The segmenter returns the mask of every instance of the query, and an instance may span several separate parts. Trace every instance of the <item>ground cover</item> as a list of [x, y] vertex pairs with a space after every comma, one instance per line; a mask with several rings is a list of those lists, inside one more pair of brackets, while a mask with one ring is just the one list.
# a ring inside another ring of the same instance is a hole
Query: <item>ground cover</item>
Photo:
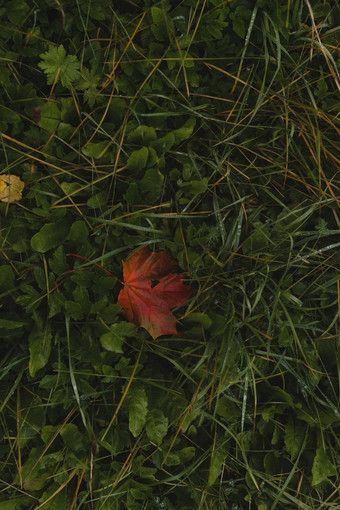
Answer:
[[[228, 509], [339, 509], [339, 312], [340, 308], [339, 127], [339, 2], [319, 0], [187, 0], [183, 1], [13, 0], [1, 3], [0, 100], [1, 161], [0, 188], [1, 251], [0, 282], [0, 430], [0, 510]], [[166, 252], [178, 262], [184, 285], [192, 287], [185, 301], [174, 309], [177, 334], [159, 335], [159, 328], [148, 331], [132, 323], [117, 302], [123, 284], [123, 261], [145, 246], [155, 253]]]

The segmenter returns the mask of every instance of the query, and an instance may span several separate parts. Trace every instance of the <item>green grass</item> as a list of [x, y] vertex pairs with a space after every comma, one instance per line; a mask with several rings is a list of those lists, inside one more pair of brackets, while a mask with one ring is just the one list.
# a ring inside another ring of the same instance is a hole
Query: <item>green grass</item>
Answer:
[[[122, 2], [114, 8], [109, 0], [10, 2], [2, 10], [0, 68], [1, 175], [18, 175], [25, 184], [21, 200], [12, 203], [0, 202], [1, 239], [0, 294], [0, 429], [0, 510], [216, 509], [235, 510], [339, 509], [339, 313], [340, 309], [339, 126], [339, 2], [290, 0], [226, 1], [206, 0]], [[116, 303], [121, 286], [122, 264], [130, 252], [144, 245], [155, 251], [169, 250], [194, 291], [189, 301], [175, 310], [179, 334], [152, 338], [143, 328], [130, 328]], [[109, 351], [101, 339], [108, 331], [117, 339]]]

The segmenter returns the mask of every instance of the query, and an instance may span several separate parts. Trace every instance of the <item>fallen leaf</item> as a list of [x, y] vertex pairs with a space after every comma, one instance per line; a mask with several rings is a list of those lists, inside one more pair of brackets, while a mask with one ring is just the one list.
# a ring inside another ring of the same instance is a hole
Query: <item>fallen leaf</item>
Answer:
[[10, 203], [18, 201], [22, 198], [22, 191], [25, 185], [23, 181], [19, 177], [15, 175], [0, 175], [0, 201], [5, 202], [10, 202]]
[[184, 275], [174, 273], [178, 268], [178, 263], [165, 251], [152, 253], [148, 247], [143, 247], [129, 257], [127, 261], [123, 261], [124, 287], [119, 293], [117, 304], [123, 308], [123, 312], [129, 321], [146, 329], [154, 339], [164, 334], [177, 334], [176, 320], [170, 309], [184, 303], [190, 296], [193, 290], [182, 282]]

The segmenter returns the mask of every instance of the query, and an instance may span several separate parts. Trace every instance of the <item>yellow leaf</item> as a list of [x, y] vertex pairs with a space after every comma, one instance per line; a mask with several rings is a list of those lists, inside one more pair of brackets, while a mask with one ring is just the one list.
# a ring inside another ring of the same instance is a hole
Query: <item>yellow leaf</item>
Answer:
[[17, 176], [13, 175], [0, 175], [0, 201], [5, 202], [10, 202], [10, 203], [18, 201], [22, 198], [22, 192], [25, 185], [23, 181]]

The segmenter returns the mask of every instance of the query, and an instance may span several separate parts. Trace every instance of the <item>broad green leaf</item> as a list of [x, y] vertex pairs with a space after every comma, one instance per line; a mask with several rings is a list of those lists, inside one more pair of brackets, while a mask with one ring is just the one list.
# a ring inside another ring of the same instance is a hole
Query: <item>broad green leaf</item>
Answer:
[[130, 133], [128, 137], [128, 141], [132, 143], [139, 143], [144, 145], [148, 145], [149, 143], [157, 138], [156, 132], [154, 128], [144, 125], [140, 125], [142, 126], [139, 126], [131, 132]]
[[161, 444], [163, 439], [167, 432], [168, 428], [168, 418], [164, 416], [162, 410], [158, 409], [152, 409], [148, 414], [146, 424], [146, 431], [149, 438], [154, 443], [159, 446]]
[[38, 266], [39, 267], [35, 267], [33, 272], [34, 274], [35, 279], [38, 285], [41, 290], [45, 290], [46, 288], [46, 278], [44, 269], [42, 267]]
[[80, 305], [83, 312], [85, 314], [89, 312], [91, 304], [90, 302], [88, 290], [85, 287], [78, 285], [77, 286], [73, 292], [74, 299], [76, 303]]
[[303, 445], [306, 432], [306, 425], [298, 420], [290, 419], [286, 426], [284, 438], [285, 446], [287, 450], [290, 455], [292, 460], [295, 460], [301, 451]]
[[30, 355], [29, 364], [29, 372], [32, 378], [35, 376], [37, 371], [44, 367], [47, 363], [50, 355], [51, 347], [51, 343], [52, 335], [48, 324], [44, 327], [37, 323], [33, 330], [28, 338]]
[[7, 123], [13, 124], [16, 123], [20, 121], [20, 116], [16, 112], [5, 106], [1, 105], [0, 106], [0, 116], [1, 120]]
[[126, 109], [126, 103], [124, 99], [117, 97], [113, 97], [111, 100], [108, 110], [107, 115], [108, 120], [109, 120], [115, 124], [117, 124], [121, 122], [124, 116]]
[[228, 322], [227, 318], [220, 314], [213, 312], [209, 312], [209, 316], [212, 320], [212, 324], [209, 328], [209, 333], [212, 335], [216, 335], [224, 333], [227, 327], [228, 323]]
[[72, 318], [77, 321], [82, 319], [84, 316], [84, 311], [80, 303], [70, 300], [66, 300], [64, 303], [65, 310], [69, 313]]
[[19, 321], [4, 319], [0, 319], [0, 329], [12, 330], [15, 329], [19, 328], [26, 324], [27, 323]]
[[172, 452], [170, 452], [167, 456], [165, 461], [165, 465], [170, 467], [172, 466], [176, 466], [182, 463], [179, 457], [176, 453]]
[[191, 446], [183, 448], [182, 449], [175, 452], [175, 453], [179, 458], [182, 464], [190, 461], [195, 455], [196, 451], [196, 449], [194, 446]]
[[11, 498], [11, 500], [5, 499], [1, 499], [0, 497], [0, 509], [3, 510], [22, 510], [27, 508], [31, 505], [32, 501], [32, 497], [30, 496], [19, 496], [15, 498]]
[[64, 248], [61, 244], [54, 252], [53, 255], [49, 260], [49, 265], [52, 270], [54, 273], [59, 275], [66, 271], [67, 269], [66, 257], [65, 254]]
[[135, 458], [135, 459], [132, 466], [132, 472], [138, 476], [138, 477], [151, 481], [155, 481], [155, 477], [154, 474], [156, 473], [157, 469], [155, 468], [147, 467], [143, 465], [145, 461], [144, 455], [140, 455]]
[[183, 464], [191, 460], [194, 456], [196, 452], [196, 448], [191, 446], [182, 449], [174, 452], [170, 452], [166, 459], [165, 464], [168, 466], [174, 466], [178, 465]]
[[209, 472], [208, 483], [208, 487], [212, 486], [220, 474], [222, 470], [223, 463], [226, 456], [225, 452], [221, 449], [215, 449], [211, 457]]
[[153, 203], [159, 200], [162, 190], [163, 190], [164, 178], [163, 174], [156, 168], [153, 168], [146, 171], [144, 175], [139, 184], [139, 188], [142, 195], [144, 199], [146, 199], [148, 203]]
[[21, 0], [13, 0], [9, 2], [6, 2], [6, 13], [9, 19], [14, 25], [21, 26], [25, 19], [29, 10], [29, 6], [25, 1]]
[[330, 462], [329, 458], [321, 445], [316, 449], [316, 454], [314, 458], [312, 469], [312, 486], [317, 485], [323, 481], [329, 476], [332, 476], [336, 474], [336, 469], [334, 465]]
[[127, 168], [130, 170], [135, 171], [139, 171], [145, 168], [147, 161], [149, 153], [147, 147], [142, 147], [142, 148], [133, 152], [132, 153], [128, 159], [127, 164]]
[[240, 413], [240, 406], [235, 402], [225, 395], [224, 395], [219, 398], [217, 405], [216, 411], [218, 415], [223, 417], [227, 419], [228, 421], [229, 422], [235, 420], [239, 417]]
[[146, 422], [146, 418], [148, 409], [148, 401], [146, 393], [144, 387], [140, 386], [134, 386], [129, 390], [128, 395], [129, 422], [129, 429], [133, 436], [136, 437], [141, 433]]
[[161, 41], [168, 39], [167, 24], [171, 23], [167, 16], [165, 11], [159, 7], [153, 6], [151, 9], [151, 14], [153, 22], [151, 28], [153, 34], [156, 40]]
[[31, 245], [32, 249], [41, 253], [44, 253], [53, 248], [54, 248], [63, 243], [67, 236], [69, 232], [69, 227], [68, 223], [63, 220], [53, 223], [49, 223], [45, 225], [41, 228], [39, 232], [34, 235], [31, 240]]
[[44, 103], [40, 110], [40, 119], [39, 123], [41, 127], [49, 132], [54, 132], [57, 128], [59, 124], [60, 120], [60, 111], [56, 103], [49, 101]]
[[112, 325], [110, 329], [116, 335], [130, 337], [135, 336], [136, 329], [135, 325], [129, 322], [122, 321], [120, 322]]
[[151, 14], [153, 23], [157, 24], [161, 23], [164, 19], [165, 14], [164, 11], [160, 8], [155, 6], [151, 8]]
[[151, 141], [151, 146], [155, 149], [158, 155], [160, 155], [164, 154], [169, 151], [171, 147], [175, 144], [175, 136], [173, 132], [171, 132], [159, 139], [152, 142]]
[[100, 342], [104, 349], [105, 349], [112, 352], [119, 353], [123, 353], [122, 345], [124, 341], [124, 337], [115, 335], [115, 334], [111, 331], [104, 334], [100, 337]]
[[49, 312], [48, 313], [48, 318], [51, 318], [58, 314], [61, 310], [65, 299], [62, 293], [60, 292], [54, 291], [56, 292], [51, 293], [49, 298], [48, 305]]
[[[44, 510], [60, 510], [63, 508], [72, 508], [72, 499], [71, 495], [67, 493], [65, 489], [60, 492], [61, 483], [54, 483], [49, 485], [46, 491], [44, 491], [39, 499], [39, 502]], [[54, 478], [59, 482], [61, 477], [66, 475], [60, 474]], [[71, 460], [71, 455], [68, 455], [68, 460]]]
[[133, 182], [131, 183], [130, 183], [128, 188], [126, 192], [123, 196], [125, 200], [126, 200], [128, 204], [132, 205], [136, 204], [141, 201], [141, 197], [139, 193], [138, 186], [137, 182]]
[[0, 293], [8, 290], [13, 288], [14, 286], [14, 273], [10, 265], [6, 264], [5, 264], [1, 266], [0, 267]]
[[81, 433], [76, 425], [72, 423], [68, 423], [61, 429], [60, 434], [63, 439], [64, 443], [71, 449], [76, 452], [81, 452], [87, 449], [88, 443], [85, 436]]
[[265, 455], [263, 460], [265, 471], [268, 475], [274, 475], [280, 473], [280, 472], [282, 468], [280, 460], [277, 451], [273, 451], [275, 452], [269, 452]]
[[107, 200], [107, 193], [102, 191], [96, 194], [89, 198], [87, 202], [87, 206], [94, 209], [99, 208], [106, 204]]
[[114, 324], [110, 327], [110, 331], [104, 334], [100, 337], [100, 341], [103, 347], [107, 350], [113, 352], [119, 353], [123, 353], [122, 347], [125, 337], [134, 336], [135, 334], [135, 325], [131, 323], [127, 322], [121, 322]]
[[160, 166], [160, 159], [158, 156], [156, 150], [152, 147], [150, 147], [148, 148], [149, 152], [147, 163], [146, 167], [151, 168], [155, 166]]
[[188, 194], [192, 196], [195, 196], [199, 194], [204, 193], [207, 191], [208, 187], [208, 179], [204, 177], [200, 180], [192, 180], [189, 182], [184, 182], [178, 181], [178, 185], [182, 188], [187, 188], [188, 190]]
[[85, 145], [81, 150], [84, 155], [88, 157], [92, 157], [96, 159], [100, 159], [107, 151], [111, 145], [110, 142], [104, 141], [103, 142], [93, 143], [95, 142], [90, 142]]
[[212, 321], [210, 317], [205, 313], [201, 313], [195, 312], [197, 313], [192, 313], [186, 316], [183, 320], [183, 322], [188, 323], [199, 323], [205, 329], [209, 329], [212, 324]]
[[74, 194], [79, 190], [80, 186], [78, 182], [64, 182], [60, 183], [60, 185], [61, 188], [65, 194], [66, 195]]
[[79, 247], [80, 246], [87, 242], [88, 238], [88, 229], [85, 222], [82, 220], [76, 220], [71, 226], [68, 238], [72, 243], [73, 244]]
[[196, 119], [194, 118], [189, 118], [182, 127], [174, 131], [173, 132], [173, 133], [175, 137], [175, 142], [178, 143], [187, 139], [191, 136], [195, 127], [196, 123]]
[[75, 129], [72, 125], [69, 124], [64, 122], [60, 122], [58, 125], [57, 129], [57, 133], [59, 137], [63, 139], [67, 139], [73, 133]]
[[283, 325], [278, 337], [278, 342], [281, 347], [287, 347], [291, 345], [293, 343], [294, 339], [293, 335], [292, 334], [288, 327], [285, 325]]

